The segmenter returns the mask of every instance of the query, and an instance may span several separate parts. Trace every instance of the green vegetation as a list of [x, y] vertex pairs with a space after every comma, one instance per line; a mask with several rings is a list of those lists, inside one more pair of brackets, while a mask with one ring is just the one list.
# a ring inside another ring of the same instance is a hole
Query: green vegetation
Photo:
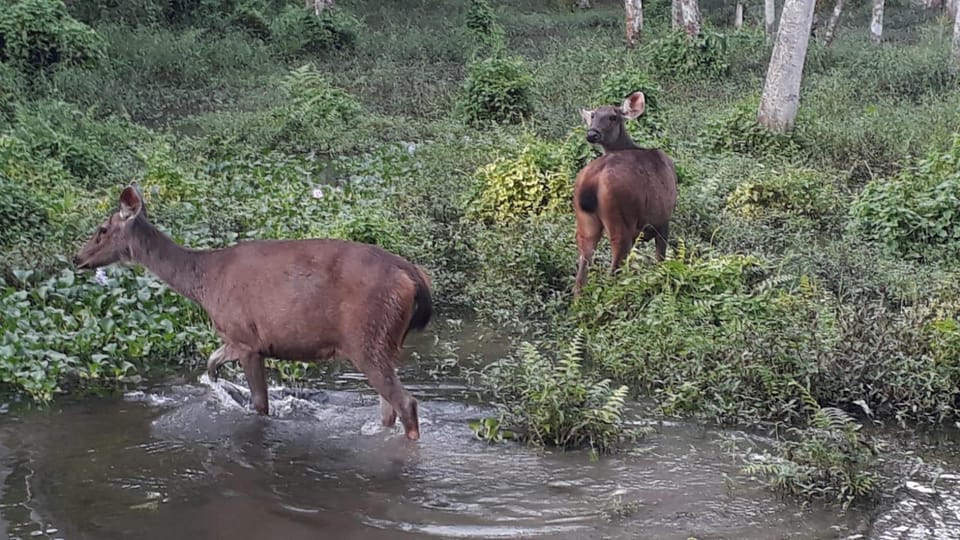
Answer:
[[[68, 264], [80, 243], [113, 208], [121, 185], [137, 179], [158, 225], [191, 247], [217, 247], [248, 238], [339, 237], [378, 244], [429, 268], [439, 309], [466, 311], [530, 341], [479, 377], [500, 414], [475, 426], [479, 438], [612, 450], [627, 433], [629, 398], [644, 395], [653, 413], [727, 424], [763, 426], [784, 436], [773, 460], [751, 471], [788, 493], [848, 502], [871, 496], [879, 483], [853, 414], [900, 422], [951, 423], [960, 417], [960, 308], [957, 285], [960, 88], [946, 61], [950, 34], [938, 20], [890, 27], [884, 47], [866, 46], [868, 6], [857, 6], [831, 48], [811, 43], [795, 133], [771, 137], [752, 122], [770, 50], [755, 27], [736, 32], [717, 17], [694, 42], [670, 30], [667, 3], [651, 2], [640, 48], [627, 52], [622, 45], [622, 3], [600, 1], [593, 10], [562, 10], [556, 2], [386, 2], [345, 0], [319, 18], [299, 3], [276, 0], [208, 2], [0, 0], [0, 383], [44, 401], [71, 389], [114, 384], [153, 370], [202, 363], [215, 342], [201, 311], [140, 272], [111, 268], [101, 282]], [[570, 197], [573, 175], [598, 152], [586, 143], [578, 109], [618, 103], [635, 89], [647, 94], [647, 113], [627, 126], [639, 143], [667, 149], [677, 163], [681, 186], [667, 262], [654, 266], [651, 245], [641, 243], [617, 277], [602, 275], [610, 254], [602, 247], [589, 286], [577, 303], [570, 297], [576, 258]], [[887, 21], [904, 17], [913, 6], [888, 6]], [[704, 1], [704, 15], [720, 11]]]

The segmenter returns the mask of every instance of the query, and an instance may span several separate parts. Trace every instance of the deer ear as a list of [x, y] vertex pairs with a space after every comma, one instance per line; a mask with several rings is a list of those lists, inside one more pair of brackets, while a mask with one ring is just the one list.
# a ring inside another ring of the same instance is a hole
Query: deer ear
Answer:
[[626, 118], [633, 119], [639, 117], [645, 111], [645, 95], [641, 92], [634, 92], [625, 99], [621, 107], [621, 111]]
[[591, 125], [593, 117], [595, 110], [591, 110], [581, 109], [580, 112], [581, 117], [585, 123], [588, 127]]
[[124, 189], [120, 196], [120, 214], [123, 219], [129, 219], [134, 217], [143, 211], [143, 201], [142, 196], [134, 183]]

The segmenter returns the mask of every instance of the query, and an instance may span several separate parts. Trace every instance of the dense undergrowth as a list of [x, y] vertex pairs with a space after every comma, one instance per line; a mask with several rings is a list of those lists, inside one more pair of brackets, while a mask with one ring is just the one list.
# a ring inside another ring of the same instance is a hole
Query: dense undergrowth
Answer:
[[[140, 271], [115, 269], [99, 284], [90, 274], [74, 272], [68, 261], [129, 180], [140, 182], [156, 224], [190, 247], [219, 247], [247, 238], [339, 237], [378, 244], [429, 268], [440, 309], [471, 310], [489, 323], [521, 330], [534, 342], [480, 374], [500, 407], [500, 418], [483, 426], [481, 436], [497, 441], [501, 425], [533, 443], [612, 449], [627, 431], [623, 404], [629, 393], [650, 396], [659, 414], [780, 428], [782, 461], [752, 468], [785, 491], [849, 502], [877, 488], [866, 458], [851, 466], [844, 460], [865, 438], [840, 410], [877, 419], [938, 423], [958, 418], [960, 387], [960, 333], [955, 266], [960, 255], [960, 84], [948, 66], [949, 28], [937, 21], [913, 21], [909, 6], [888, 5], [888, 43], [873, 48], [866, 37], [866, 7], [851, 13], [832, 48], [811, 44], [795, 134], [774, 138], [752, 122], [770, 51], [759, 28], [729, 29], [720, 6], [702, 2], [708, 28], [694, 45], [669, 30], [668, 3], [651, 1], [641, 47], [627, 52], [621, 44], [621, 3], [600, 1], [592, 10], [563, 10], [554, 2], [338, 2], [336, 10], [318, 19], [295, 2], [135, 2], [0, 0], [0, 379], [7, 388], [44, 401], [73, 385], [112, 384], [153, 367], [199, 363], [216, 344], [202, 312]], [[635, 89], [647, 93], [648, 112], [628, 128], [638, 141], [666, 149], [676, 158], [681, 185], [668, 261], [654, 266], [650, 246], [640, 244], [618, 277], [595, 271], [581, 300], [570, 296], [576, 255], [569, 199], [574, 173], [598, 152], [585, 143], [578, 110], [616, 101]]]

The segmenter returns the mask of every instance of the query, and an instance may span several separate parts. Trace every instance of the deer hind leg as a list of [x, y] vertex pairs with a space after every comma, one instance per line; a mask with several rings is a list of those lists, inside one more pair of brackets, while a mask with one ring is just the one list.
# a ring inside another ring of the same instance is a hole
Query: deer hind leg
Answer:
[[615, 222], [605, 223], [609, 236], [611, 244], [611, 259], [610, 274], [613, 275], [629, 254], [639, 234], [636, 230], [633, 230], [624, 223], [620, 221], [613, 221]]
[[589, 267], [592, 262], [596, 247], [602, 235], [603, 230], [603, 226], [601, 222], [595, 215], [578, 212], [576, 216], [577, 221], [576, 238], [578, 250], [578, 267], [574, 289], [574, 297], [579, 296], [587, 280], [587, 276]]
[[655, 255], [658, 262], [662, 262], [665, 258], [669, 233], [669, 224], [665, 224], [660, 226], [654, 227], [654, 237], [656, 249]]
[[244, 371], [245, 376], [251, 393], [251, 398], [253, 407], [259, 415], [267, 415], [269, 410], [264, 360], [262, 356], [255, 352], [246, 351], [239, 359]]
[[371, 386], [376, 390], [380, 397], [380, 406], [382, 422], [386, 426], [393, 426], [398, 416], [405, 429], [406, 437], [411, 440], [419, 440], [418, 402], [402, 385], [394, 367], [391, 354], [385, 352], [381, 350], [369, 350], [360, 357], [360, 361], [354, 361], [355, 366], [364, 372]]

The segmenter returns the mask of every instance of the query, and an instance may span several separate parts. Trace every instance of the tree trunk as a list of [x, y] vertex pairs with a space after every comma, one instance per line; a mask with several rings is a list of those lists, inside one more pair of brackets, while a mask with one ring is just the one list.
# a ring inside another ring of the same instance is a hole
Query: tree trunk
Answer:
[[824, 42], [825, 47], [830, 45], [835, 35], [836, 26], [840, 18], [844, 4], [844, 0], [837, 0], [825, 31]]
[[948, 20], [955, 18], [957, 12], [960, 11], [960, 0], [947, 0], [944, 4], [945, 9]]
[[334, 7], [334, 0], [305, 0], [305, 7], [310, 8], [314, 10], [315, 15], [319, 15], [323, 11]]
[[577, 7], [580, 9], [588, 9], [592, 8], [592, 6], [590, 0], [578, 0]]
[[782, 9], [776, 41], [772, 53], [757, 118], [759, 123], [774, 133], [784, 134], [792, 131], [797, 111], [803, 68], [812, 24], [815, 0], [786, 0]]
[[625, 0], [626, 26], [627, 48], [633, 48], [638, 37], [643, 27], [643, 11], [642, 0]]
[[681, 0], [672, 0], [671, 11], [671, 23], [672, 29], [676, 31], [683, 27], [683, 21]]
[[[927, 10], [933, 10], [942, 9], [944, 6], [944, 0], [922, 0], [923, 7]], [[948, 4], [950, 0], [947, 1]]]
[[681, 0], [681, 9], [683, 21], [683, 29], [691, 39], [697, 37], [700, 32], [700, 14], [697, 0]]
[[736, 9], [735, 13], [734, 24], [735, 29], [740, 30], [743, 24], [743, 4], [739, 2], [736, 5]]
[[871, 23], [870, 25], [871, 41], [876, 44], [881, 43], [883, 26], [883, 20], [884, 0], [873, 0], [873, 5]]
[[952, 42], [952, 58], [954, 66], [956, 69], [960, 70], [960, 2], [954, 2], [953, 8], [954, 14], [953, 39]]
[[775, 26], [776, 22], [775, 19], [776, 15], [775, 8], [775, 0], [764, 0], [764, 8], [765, 30], [768, 42], [773, 40], [775, 32]]

